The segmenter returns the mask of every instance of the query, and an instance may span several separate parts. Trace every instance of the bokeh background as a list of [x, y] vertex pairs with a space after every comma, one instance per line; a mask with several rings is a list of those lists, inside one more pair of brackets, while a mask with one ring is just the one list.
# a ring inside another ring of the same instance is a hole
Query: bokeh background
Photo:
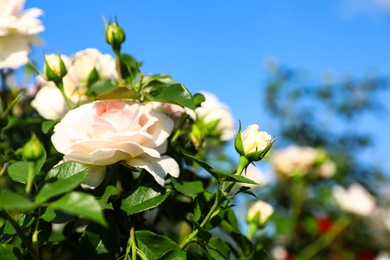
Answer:
[[[104, 53], [111, 53], [110, 47], [104, 42], [104, 19], [111, 21], [116, 19], [128, 34], [122, 50], [143, 62], [143, 72], [171, 74], [176, 81], [183, 84], [193, 92], [204, 90], [215, 94], [230, 107], [237, 123], [241, 121], [244, 127], [250, 124], [257, 123], [263, 129], [277, 136], [278, 129], [271, 115], [264, 110], [264, 100], [265, 90], [269, 77], [266, 64], [276, 64], [299, 71], [300, 79], [306, 84], [318, 84], [325, 81], [337, 81], [347, 77], [360, 79], [370, 77], [387, 78], [390, 73], [390, 0], [376, 0], [276, 1], [260, 1], [256, 0], [240, 1], [225, 0], [205, 1], [131, 1], [119, 0], [101, 1], [82, 0], [54, 1], [33, 0], [26, 2], [26, 8], [39, 7], [45, 12], [41, 19], [46, 27], [41, 36], [47, 44], [34, 48], [31, 58], [42, 68], [42, 55], [59, 52], [68, 55], [89, 47], [97, 48]], [[388, 114], [390, 95], [387, 90], [380, 93], [379, 98], [383, 105], [379, 113], [369, 113], [360, 117], [347, 127], [350, 131], [367, 132], [373, 137], [374, 143], [372, 147], [360, 155], [363, 160], [367, 160], [389, 172], [390, 162], [388, 155], [390, 122]], [[319, 112], [318, 117], [325, 116]]]

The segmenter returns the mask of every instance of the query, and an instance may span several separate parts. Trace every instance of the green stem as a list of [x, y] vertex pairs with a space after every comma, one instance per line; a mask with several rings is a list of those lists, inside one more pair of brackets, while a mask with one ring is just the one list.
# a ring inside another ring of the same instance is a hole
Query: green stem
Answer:
[[[224, 190], [224, 193], [221, 192], [221, 190], [218, 185], [216, 192], [214, 203], [213, 205], [206, 216], [200, 225], [201, 229], [202, 228], [214, 217], [217, 215], [216, 212], [221, 203], [225, 200], [226, 197], [234, 186], [236, 182], [231, 182], [228, 187], [224, 188], [224, 184], [221, 189]], [[249, 161], [246, 157], [242, 156], [240, 156], [237, 169], [235, 175], [241, 175], [244, 169], [248, 166], [249, 162]], [[191, 243], [196, 236], [199, 232], [200, 231], [196, 228], [193, 232], [188, 235], [180, 245], [180, 248], [183, 249], [190, 243]]]
[[[215, 212], [224, 199], [224, 197], [221, 193], [221, 191], [218, 186], [216, 193], [216, 195], [215, 200], [213, 205], [206, 216], [203, 220], [199, 227], [203, 228], [215, 215]], [[198, 228], [197, 230], [196, 228], [192, 233], [188, 235], [180, 245], [180, 248], [183, 249], [190, 243], [191, 243], [196, 236], [199, 232]]]
[[116, 66], [118, 77], [119, 86], [124, 86], [123, 83], [123, 79], [121, 67], [120, 58], [120, 52], [114, 50], [115, 56]]
[[351, 218], [347, 217], [341, 217], [340, 219], [336, 221], [328, 231], [328, 232], [321, 236], [313, 243], [309, 245], [301, 251], [301, 252], [297, 257], [298, 260], [311, 259], [323, 249], [327, 247], [343, 230], [347, 227], [351, 220]]
[[30, 253], [32, 258], [35, 260], [40, 260], [40, 257], [37, 250], [34, 248], [32, 244], [19, 225], [13, 218], [6, 210], [4, 210], [0, 212], [0, 215], [5, 219], [7, 219], [16, 231], [16, 232], [21, 239], [23, 243], [27, 248]]
[[[32, 236], [32, 245], [35, 250], [38, 251], [38, 242], [39, 226], [40, 218], [38, 218], [40, 217], [36, 218], [36, 223], [33, 235]], [[41, 209], [39, 206], [38, 211], [38, 216], [42, 215], [41, 214]]]
[[247, 236], [250, 240], [252, 238], [255, 233], [258, 229], [258, 226], [256, 224], [252, 223], [250, 223], [248, 227], [248, 232]]
[[291, 226], [290, 234], [290, 239], [294, 239], [295, 230], [299, 220], [300, 214], [301, 216], [302, 207], [305, 196], [305, 186], [301, 177], [302, 176], [295, 176], [298, 178], [292, 179], [292, 185], [291, 189], [292, 200], [293, 206], [292, 204], [291, 221], [292, 225]]
[[[131, 225], [130, 234], [131, 244], [132, 260], [136, 260], [137, 258], [137, 249], [135, 237], [135, 229], [133, 223]], [[132, 220], [131, 222], [133, 222]]]
[[27, 181], [25, 189], [25, 193], [28, 195], [30, 194], [32, 187], [34, 179], [34, 162], [29, 161], [28, 164], [28, 172]]
[[[244, 170], [249, 164], [250, 163], [248, 159], [244, 156], [240, 156], [238, 163], [238, 167], [236, 171], [235, 175], [240, 176]], [[228, 186], [227, 188], [226, 186], [225, 193], [226, 195], [229, 194], [232, 189], [236, 183], [235, 182], [231, 182]]]
[[62, 95], [63, 96], [66, 103], [69, 108], [72, 109], [74, 108], [74, 105], [73, 104], [68, 97], [65, 92], [64, 87], [62, 80], [61, 81], [57, 83], [57, 87], [58, 87]]

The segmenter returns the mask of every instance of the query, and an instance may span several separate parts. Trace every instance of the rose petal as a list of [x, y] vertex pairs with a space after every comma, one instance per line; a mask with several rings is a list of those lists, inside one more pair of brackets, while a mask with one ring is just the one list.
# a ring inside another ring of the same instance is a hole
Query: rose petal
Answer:
[[179, 167], [176, 161], [172, 158], [165, 155], [158, 159], [152, 158], [144, 159], [146, 158], [135, 158], [131, 160], [126, 162], [129, 166], [138, 167], [147, 170], [154, 178], [159, 185], [164, 186], [165, 182], [165, 178], [167, 174], [169, 174], [174, 177], [178, 177], [180, 172]]

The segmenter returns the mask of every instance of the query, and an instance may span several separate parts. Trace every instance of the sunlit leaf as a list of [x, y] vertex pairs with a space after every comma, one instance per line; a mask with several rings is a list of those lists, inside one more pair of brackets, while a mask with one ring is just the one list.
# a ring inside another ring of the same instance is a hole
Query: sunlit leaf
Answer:
[[46, 201], [51, 198], [62, 194], [70, 191], [77, 187], [77, 186], [85, 180], [88, 170], [89, 169], [86, 169], [71, 176], [65, 179], [53, 179], [50, 183], [50, 181], [44, 184], [39, 192], [35, 198], [35, 202], [37, 203], [41, 203]]
[[65, 195], [59, 199], [51, 203], [50, 207], [63, 211], [66, 213], [78, 216], [81, 216], [87, 219], [89, 219], [104, 226], [108, 226], [106, 220], [104, 219], [103, 210], [99, 202], [91, 195], [82, 192], [78, 192], [74, 191]]
[[161, 204], [169, 195], [170, 191], [158, 186], [153, 187], [139, 186], [131, 195], [124, 199], [122, 201], [121, 209], [125, 211], [129, 215], [130, 215], [154, 208]]
[[145, 93], [146, 100], [152, 101], [156, 101], [160, 102], [169, 103], [180, 105], [194, 110], [195, 109], [195, 105], [191, 95], [190, 91], [181, 84], [172, 84], [165, 88], [163, 88], [154, 96], [151, 95], [147, 93]]
[[155, 234], [150, 231], [143, 230], [141, 231], [136, 231], [135, 233], [137, 246], [146, 256], [148, 260], [154, 260], [161, 259], [168, 260], [173, 259], [177, 260], [186, 259], [186, 253], [182, 251], [178, 245], [167, 237], [160, 235]]

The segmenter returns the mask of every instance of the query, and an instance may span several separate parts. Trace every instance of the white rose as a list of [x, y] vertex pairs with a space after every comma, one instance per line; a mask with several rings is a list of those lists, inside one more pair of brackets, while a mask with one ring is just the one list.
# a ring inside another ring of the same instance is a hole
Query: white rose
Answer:
[[310, 147], [304, 147], [292, 145], [284, 149], [274, 151], [271, 160], [272, 165], [275, 171], [283, 176], [301, 175], [305, 175], [311, 168], [316, 161], [318, 156], [318, 152], [317, 149]]
[[35, 35], [44, 30], [42, 23], [36, 18], [42, 14], [41, 9], [34, 8], [26, 10], [22, 12], [24, 5], [24, 0], [2, 0], [0, 3], [0, 69], [6, 68], [10, 68], [14, 69], [27, 63], [31, 44], [39, 44], [43, 42]]
[[256, 202], [249, 208], [247, 215], [247, 220], [249, 223], [253, 222], [258, 223], [259, 226], [263, 226], [265, 223], [273, 213], [274, 211], [273, 207], [268, 203], [260, 200]]
[[[107, 54], [101, 54], [97, 49], [87, 49], [79, 52], [69, 58], [64, 55], [60, 55], [63, 61], [68, 70], [67, 74], [63, 78], [63, 85], [65, 94], [73, 105], [76, 106], [90, 102], [90, 98], [86, 95], [87, 87], [87, 82], [90, 72], [95, 68], [100, 79], [104, 79], [117, 78], [116, 70], [114, 58]], [[37, 82], [41, 87], [32, 103], [32, 105], [43, 118], [50, 120], [58, 119], [64, 116], [70, 109], [57, 86], [50, 82], [38, 77]], [[57, 54], [45, 55], [49, 65], [54, 70], [58, 69], [59, 63], [58, 56]]]
[[115, 61], [111, 55], [107, 54], [102, 54], [99, 50], [92, 48], [88, 48], [78, 52], [71, 57], [72, 64], [69, 69], [68, 74], [71, 81], [75, 82], [75, 84], [82, 82], [86, 83], [91, 72], [95, 68], [98, 73], [100, 79], [104, 79], [117, 78], [117, 75]]
[[44, 84], [37, 93], [31, 103], [31, 105], [39, 114], [39, 115], [48, 120], [53, 120], [58, 119], [64, 116], [69, 109], [68, 105], [66, 104], [63, 96], [59, 89], [55, 85], [53, 82], [48, 82], [44, 81]]
[[167, 140], [171, 133], [173, 127], [173, 123], [171, 119], [163, 113], [152, 110], [144, 105], [134, 102], [129, 102], [114, 100], [107, 100], [103, 101], [97, 101], [83, 105], [68, 112], [58, 125], [55, 126], [52, 138], [52, 142], [54, 146], [60, 153], [64, 154], [64, 160], [69, 161], [75, 161], [87, 165], [104, 166], [113, 164], [122, 161], [130, 166], [135, 167], [142, 168], [148, 171], [160, 185], [164, 185], [164, 179], [168, 173], [174, 177], [178, 177], [179, 173], [179, 167], [175, 160], [168, 156], [162, 154], [166, 152], [167, 146]]
[[368, 216], [372, 213], [376, 206], [375, 198], [362, 186], [359, 184], [355, 183], [347, 189], [337, 185], [332, 188], [332, 193], [338, 203], [342, 209], [356, 214], [364, 216]]
[[196, 108], [195, 112], [198, 120], [202, 120], [205, 125], [210, 124], [216, 121], [218, 122], [213, 130], [220, 135], [220, 139], [223, 141], [228, 141], [233, 137], [235, 133], [234, 120], [229, 108], [224, 104], [220, 102], [216, 96], [210, 93], [206, 92], [201, 92], [205, 96], [205, 100], [200, 107]]

